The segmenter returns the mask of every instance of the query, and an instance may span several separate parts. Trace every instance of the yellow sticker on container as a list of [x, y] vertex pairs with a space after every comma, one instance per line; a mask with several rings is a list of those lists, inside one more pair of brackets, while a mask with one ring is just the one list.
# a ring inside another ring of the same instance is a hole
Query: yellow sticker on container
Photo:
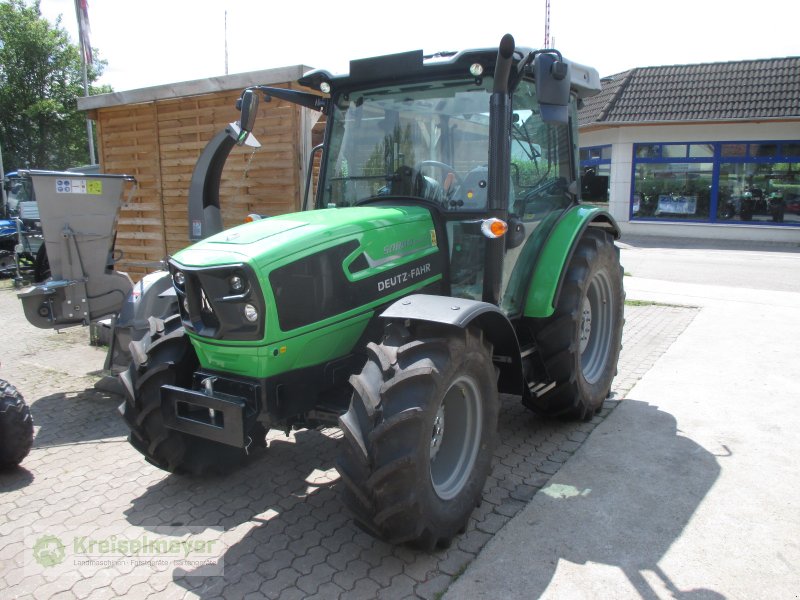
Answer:
[[86, 186], [86, 193], [93, 195], [102, 195], [102, 180], [88, 180]]

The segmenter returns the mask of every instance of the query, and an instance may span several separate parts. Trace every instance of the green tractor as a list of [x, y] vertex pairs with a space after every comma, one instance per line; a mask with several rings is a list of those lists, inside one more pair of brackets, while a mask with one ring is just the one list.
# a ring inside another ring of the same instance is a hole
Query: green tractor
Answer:
[[[517, 48], [508, 34], [498, 47], [426, 56], [420, 51], [352, 61], [347, 76], [312, 70], [298, 81], [310, 92], [260, 87], [245, 89], [239, 102], [241, 121], [198, 166], [192, 186], [212, 190], [221, 170], [219, 159], [252, 131], [259, 95], [288, 100], [323, 112], [327, 118], [316, 197], [311, 210], [256, 221], [213, 235], [173, 255], [168, 262], [181, 314], [151, 321], [150, 333], [130, 345], [134, 363], [121, 377], [128, 395], [121, 409], [131, 430], [129, 441], [153, 464], [170, 472], [225, 473], [243, 461], [251, 448], [264, 443], [266, 430], [338, 426], [343, 434], [338, 464], [344, 500], [359, 526], [383, 540], [429, 548], [447, 545], [466, 525], [490, 471], [497, 432], [499, 393], [518, 394], [525, 406], [544, 416], [591, 419], [609, 393], [620, 349], [624, 295], [617, 247], [618, 228], [609, 213], [578, 201], [576, 104], [601, 90], [597, 71], [564, 60], [558, 51]], [[213, 192], [204, 208], [214, 214]]]

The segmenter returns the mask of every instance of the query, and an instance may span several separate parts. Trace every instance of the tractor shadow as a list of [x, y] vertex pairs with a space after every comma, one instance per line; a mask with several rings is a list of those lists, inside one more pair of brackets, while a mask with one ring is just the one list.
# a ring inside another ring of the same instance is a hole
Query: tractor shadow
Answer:
[[[190, 533], [196, 527], [213, 527], [225, 530], [224, 577], [209, 577], [175, 568], [172, 583], [203, 597], [216, 597], [233, 585], [237, 595], [257, 590], [262, 583], [293, 585], [303, 592], [301, 579], [315, 569], [324, 576], [323, 582], [347, 588], [358, 580], [381, 580], [382, 569], [388, 569], [380, 587], [389, 587], [398, 571], [389, 571], [387, 565], [418, 578], [439, 579], [459, 571], [491, 537], [487, 531], [500, 528], [529, 501], [597, 425], [541, 419], [521, 405], [519, 397], [503, 395], [498, 430], [499, 443], [495, 451], [493, 471], [484, 489], [484, 503], [474, 512], [465, 533], [454, 540], [450, 549], [428, 553], [401, 546], [390, 546], [356, 528], [339, 497], [339, 477], [335, 469], [341, 435], [338, 429], [296, 431], [289, 437], [273, 431], [269, 437], [269, 447], [253, 456], [243, 468], [223, 477], [203, 478], [169, 475], [147, 488], [124, 514], [131, 525], [162, 533], [164, 525], [176, 528], [174, 533]], [[238, 584], [245, 580], [254, 588], [242, 591]], [[374, 596], [377, 590], [364, 590], [364, 597]]]
[[88, 388], [82, 391], [57, 392], [33, 400], [26, 398], [34, 424], [34, 439], [30, 454], [25, 458], [20, 466], [0, 471], [0, 493], [19, 490], [33, 483], [36, 477], [34, 473], [40, 468], [35, 456], [37, 449], [74, 446], [84, 444], [103, 444], [115, 437], [118, 444], [119, 438], [127, 435], [127, 429], [116, 409], [123, 398], [94, 388]]
[[[334, 467], [341, 433], [336, 429], [294, 431], [289, 437], [272, 430], [268, 436], [269, 448], [257, 450], [242, 468], [226, 476], [200, 477], [168, 475], [134, 499], [125, 516], [129, 524], [157, 533], [165, 533], [164, 527], [172, 527], [171, 533], [179, 535], [197, 532], [197, 527], [225, 530], [224, 577], [202, 577], [176, 568], [173, 573], [174, 583], [203, 596], [219, 596], [223, 587], [258, 568], [260, 579], [268, 579], [300, 557], [318, 555], [321, 561], [330, 551], [330, 540], [351, 541], [358, 537], [367, 548], [379, 543], [354, 527], [339, 500], [337, 486], [339, 477]], [[322, 546], [323, 540], [329, 540], [327, 549]]]
[[[642, 599], [665, 597], [712, 600], [724, 598], [719, 592], [704, 588], [681, 590], [659, 564], [674, 543], [678, 540], [719, 476], [721, 469], [719, 461], [733, 453], [725, 446], [715, 455], [682, 434], [674, 416], [643, 401], [623, 400], [614, 420], [595, 432], [590, 443], [581, 450], [581, 456], [536, 495], [519, 528], [504, 531], [502, 556], [509, 562], [508, 576], [493, 593], [499, 598], [505, 590], [526, 589], [526, 597], [537, 598], [548, 591], [561, 561], [577, 564], [597, 563], [619, 568]], [[457, 595], [459, 588], [475, 586], [475, 596], [486, 593], [487, 566], [477, 566], [464, 574], [452, 592]], [[581, 586], [573, 580], [567, 587]], [[574, 587], [586, 593], [590, 588]]]
[[23, 464], [0, 471], [0, 494], [19, 490], [34, 482], [34, 474], [30, 471]]
[[[198, 526], [233, 528], [250, 521], [269, 520], [274, 513], [283, 514], [319, 495], [326, 501], [332, 499], [330, 488], [338, 477], [334, 470], [338, 430], [298, 430], [287, 436], [272, 430], [268, 437], [268, 449], [259, 448], [252, 452], [243, 466], [229, 474], [216, 476], [198, 476], [167, 474], [133, 500], [130, 508], [124, 512], [129, 523], [146, 529], [168, 526], [176, 528], [176, 532]], [[314, 504], [325, 503], [316, 499]]]
[[81, 391], [73, 391], [59, 392], [41, 397], [30, 403], [30, 408], [36, 431], [34, 441], [34, 448], [50, 447], [98, 441], [127, 436], [128, 430], [116, 409], [124, 398], [113, 393], [95, 388], [88, 388]]

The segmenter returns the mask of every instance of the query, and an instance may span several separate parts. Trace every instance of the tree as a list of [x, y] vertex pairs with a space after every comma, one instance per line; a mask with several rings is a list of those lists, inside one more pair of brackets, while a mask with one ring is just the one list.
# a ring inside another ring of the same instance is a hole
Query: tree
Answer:
[[[40, 14], [39, 0], [35, 0], [28, 6], [24, 0], [2, 0], [0, 4], [0, 143], [5, 171], [22, 168], [62, 169], [89, 162], [85, 114], [77, 110], [77, 98], [83, 96], [82, 63], [78, 46], [72, 43], [59, 18], [53, 26]], [[88, 69], [88, 81], [93, 82], [101, 75], [106, 63], [96, 59]], [[90, 94], [109, 92], [112, 88], [90, 86]]]

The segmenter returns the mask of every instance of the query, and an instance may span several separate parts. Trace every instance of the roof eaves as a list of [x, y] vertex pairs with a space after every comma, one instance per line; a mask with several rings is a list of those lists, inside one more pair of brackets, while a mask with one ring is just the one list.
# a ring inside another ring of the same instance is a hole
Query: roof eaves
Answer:
[[283, 83], [293, 83], [312, 68], [304, 65], [292, 66], [207, 78], [184, 82], [168, 84], [131, 90], [78, 98], [78, 109], [82, 111], [132, 104], [199, 95], [222, 91], [239, 90], [252, 85], [271, 85]]
[[800, 115], [795, 116], [761, 117], [721, 118], [687, 119], [673, 120], [650, 120], [646, 121], [630, 119], [587, 123], [578, 127], [581, 129], [587, 128], [598, 129], [605, 127], [618, 127], [622, 126], [629, 127], [639, 126], [688, 125], [696, 125], [710, 123], [750, 123], [773, 122], [796, 122], [800, 123]]

